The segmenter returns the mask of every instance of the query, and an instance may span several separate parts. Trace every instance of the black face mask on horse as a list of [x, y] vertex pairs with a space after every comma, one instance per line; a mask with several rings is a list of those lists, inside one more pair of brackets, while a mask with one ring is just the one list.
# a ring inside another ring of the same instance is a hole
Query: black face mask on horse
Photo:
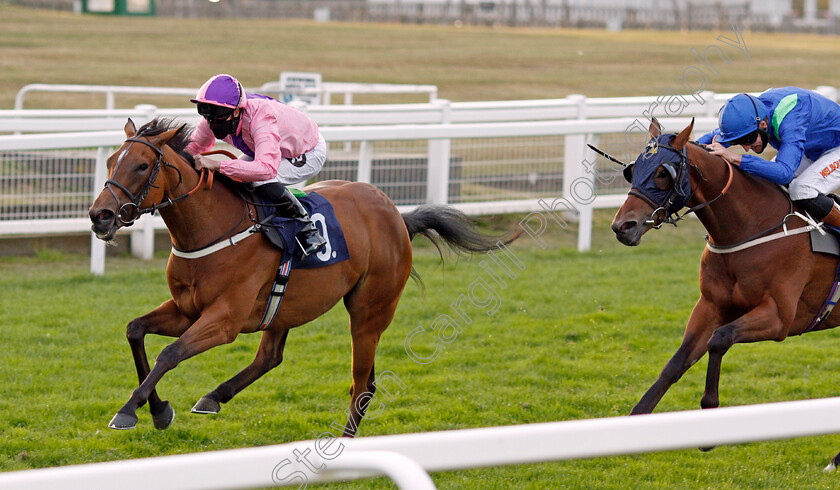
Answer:
[[[663, 134], [650, 140], [643, 153], [633, 162], [625, 167], [623, 172], [625, 179], [632, 185], [629, 193], [645, 201], [654, 208], [650, 221], [656, 229], [664, 223], [676, 224], [679, 219], [672, 216], [686, 205], [692, 195], [686, 149], [678, 150], [670, 145], [676, 134]], [[665, 215], [659, 223], [655, 223], [656, 215]]]

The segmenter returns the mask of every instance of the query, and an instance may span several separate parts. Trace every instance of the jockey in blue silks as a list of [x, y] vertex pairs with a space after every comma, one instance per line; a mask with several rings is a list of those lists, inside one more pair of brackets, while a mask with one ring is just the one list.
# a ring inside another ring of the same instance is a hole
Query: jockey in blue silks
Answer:
[[[729, 100], [719, 111], [719, 128], [699, 138], [697, 142], [707, 145], [710, 151], [751, 174], [788, 187], [791, 199], [814, 218], [832, 226], [840, 227], [840, 206], [827, 194], [840, 187], [840, 105], [815, 92], [795, 87], [768, 89], [757, 97], [746, 94], [739, 94]], [[768, 144], [778, 151], [776, 158], [769, 161], [753, 155], [735, 153], [728, 149], [731, 145], [739, 145], [758, 154], [762, 153]]]

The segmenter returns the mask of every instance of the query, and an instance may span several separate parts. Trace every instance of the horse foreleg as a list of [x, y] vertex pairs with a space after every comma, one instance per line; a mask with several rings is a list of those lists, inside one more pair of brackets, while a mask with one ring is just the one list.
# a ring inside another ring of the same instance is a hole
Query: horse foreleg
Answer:
[[284, 348], [289, 329], [280, 331], [263, 331], [260, 344], [254, 361], [235, 376], [221, 384], [214, 390], [199, 400], [192, 409], [192, 413], [205, 414], [217, 414], [220, 410], [220, 403], [226, 403], [245, 388], [282, 362]]
[[698, 360], [705, 354], [708, 341], [719, 318], [717, 310], [712, 304], [701, 297], [691, 313], [681, 345], [673, 356], [666, 364], [655, 383], [651, 386], [631, 411], [631, 415], [651, 413], [669, 388], [680, 379], [683, 374]]
[[[126, 336], [132, 352], [138, 377], [138, 384], [142, 383], [151, 371], [145, 348], [145, 335], [149, 333], [174, 337], [179, 337], [191, 325], [191, 320], [182, 314], [173, 301], [170, 299], [151, 312], [130, 322], [126, 329]], [[175, 415], [168, 401], [162, 401], [155, 390], [152, 390], [148, 399], [150, 409], [156, 429], [166, 429]]]
[[239, 331], [233, 329], [230, 322], [230, 317], [227, 313], [212, 315], [207, 313], [186, 330], [180, 338], [162, 350], [157, 359], [154, 367], [139, 386], [132, 394], [128, 402], [118, 411], [109, 424], [109, 428], [120, 429], [130, 429], [135, 427], [137, 421], [136, 410], [148, 401], [156, 385], [166, 372], [172, 369], [184, 360], [218, 345], [231, 342], [235, 339]]
[[783, 340], [786, 336], [783, 322], [780, 316], [776, 302], [768, 296], [756, 307], [737, 319], [716, 329], [708, 342], [709, 360], [704, 394], [701, 400], [701, 407], [705, 409], [719, 407], [719, 380], [722, 357], [734, 343], [745, 343], [766, 340]]

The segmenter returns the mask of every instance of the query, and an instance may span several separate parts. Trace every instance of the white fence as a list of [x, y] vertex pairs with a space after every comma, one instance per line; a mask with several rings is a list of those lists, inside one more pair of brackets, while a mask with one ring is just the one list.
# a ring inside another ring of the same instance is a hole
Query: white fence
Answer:
[[[305, 95], [314, 96], [316, 100], [323, 104], [330, 104], [334, 95], [343, 95], [344, 104], [352, 104], [354, 94], [376, 94], [383, 95], [406, 94], [424, 94], [432, 101], [437, 100], [437, 87], [433, 85], [359, 83], [345, 82], [323, 82], [315, 87], [304, 87], [291, 89], [281, 82], [267, 82], [259, 87], [247, 90], [277, 97], [282, 100], [283, 95]], [[34, 92], [104, 94], [106, 99], [106, 109], [112, 110], [116, 107], [115, 102], [116, 95], [171, 96], [178, 96], [184, 101], [194, 97], [198, 88], [158, 87], [66, 84], [47, 84], [37, 83], [25, 85], [16, 94], [14, 110], [23, 110], [26, 96]]]
[[[585, 144], [610, 137], [614, 145], [625, 146], [629, 128], [642, 129], [637, 118], [602, 119], [505, 123], [438, 124], [343, 127], [324, 127], [321, 132], [329, 143], [343, 142], [352, 146], [349, 150], [331, 152], [332, 167], [321, 172], [324, 178], [345, 178], [379, 185], [404, 209], [425, 202], [453, 205], [471, 214], [553, 211], [572, 212], [579, 215], [578, 249], [587, 251], [591, 245], [591, 217], [593, 208], [617, 207], [623, 200], [627, 188], [614, 164], [602, 163], [595, 167], [595, 155], [587, 156]], [[77, 212], [77, 216], [55, 216], [67, 219], [61, 227], [62, 231], [78, 226], [78, 231], [88, 230], [86, 211], [92, 197], [102, 189], [105, 179], [105, 158], [125, 139], [122, 131], [42, 134], [0, 137], [0, 154], [95, 148], [95, 159], [87, 159], [87, 181], [60, 190], [49, 186], [34, 194], [45, 200], [61, 199], [70, 203], [69, 211], [53, 211], [59, 215]], [[141, 256], [150, 257], [153, 230], [164, 226], [160, 218], [143, 218], [135, 227], [132, 249]], [[17, 219], [0, 220], [0, 235], [25, 234], [44, 229], [43, 210], [36, 216], [17, 215]], [[94, 238], [91, 270], [98, 275], [104, 273], [104, 245]], [[0, 204], [12, 203], [27, 196], [4, 189], [0, 179]], [[661, 120], [667, 128], [680, 129], [690, 123], [688, 118], [667, 118]], [[708, 131], [716, 125], [716, 118], [701, 118], [694, 123], [697, 131]], [[617, 156], [629, 159], [642, 145], [636, 145]], [[595, 172], [612, 177], [595, 179]], [[64, 185], [68, 179], [57, 179]]]
[[[579, 95], [572, 95], [565, 98], [509, 101], [453, 102], [442, 99], [416, 104], [322, 105], [300, 106], [320, 127], [401, 124], [425, 124], [538, 121], [626, 117], [643, 118], [653, 116], [661, 118], [677, 115], [685, 117], [715, 117], [720, 106], [734, 94], [718, 94], [711, 92], [700, 92], [696, 97], [682, 96], [678, 99], [672, 96], [589, 98]], [[128, 116], [144, 122], [156, 116], [181, 118], [193, 124], [199, 120], [194, 108], [159, 108], [149, 105], [140, 105], [133, 109], [105, 110], [0, 110], [0, 133], [21, 132], [53, 132], [121, 129]], [[836, 97], [837, 91], [831, 87], [818, 87], [821, 91], [830, 97]]]
[[[425, 472], [444, 471], [631, 454], [840, 433], [840, 398], [821, 399], [657, 414], [411, 434], [343, 439], [328, 437], [279, 445], [23, 471], [0, 474], [0, 489], [26, 490], [112, 488], [127, 490], [154, 488], [164, 490], [257, 488], [284, 485], [303, 485], [384, 475], [394, 480], [401, 489], [424, 490], [436, 487]], [[826, 458], [830, 457], [839, 448], [826, 448]], [[574, 483], [559, 481], [557, 487], [569, 486]]]
[[[586, 152], [585, 143], [595, 143], [625, 161], [632, 160], [644, 143], [640, 139], [649, 116], [657, 115], [672, 132], [684, 128], [690, 116], [697, 116], [696, 131], [712, 130], [719, 106], [733, 94], [700, 93], [694, 95], [589, 99], [579, 95], [547, 100], [451, 103], [441, 99], [431, 103], [348, 106], [309, 106], [303, 108], [318, 122], [330, 146], [329, 160], [320, 178], [366, 181], [381, 187], [403, 209], [425, 202], [451, 204], [473, 214], [563, 210], [579, 215], [578, 249], [587, 251], [591, 244], [591, 209], [619, 206], [627, 189], [615, 165]], [[124, 139], [122, 128], [128, 116], [141, 124], [157, 116], [175, 117], [193, 124], [199, 119], [193, 109], [161, 109], [147, 104], [124, 110], [0, 111], [0, 132], [51, 133], [70, 130], [85, 132], [0, 136], [0, 236], [31, 234], [82, 232], [88, 231], [87, 209], [105, 181], [104, 160]], [[160, 218], [143, 219], [132, 229], [132, 253], [151, 258], [154, 230], [164, 228]], [[95, 239], [92, 271], [104, 273], [104, 251]], [[818, 91], [836, 100], [837, 90], [831, 87], [818, 87]], [[573, 196], [575, 187], [594, 189], [591, 196]], [[678, 112], [681, 118], [667, 117]]]

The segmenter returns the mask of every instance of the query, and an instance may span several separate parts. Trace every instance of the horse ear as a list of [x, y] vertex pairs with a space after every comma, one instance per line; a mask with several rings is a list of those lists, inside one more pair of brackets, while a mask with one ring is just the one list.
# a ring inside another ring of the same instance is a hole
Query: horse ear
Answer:
[[690, 123], [680, 134], [676, 136], [672, 143], [672, 147], [678, 150], [682, 149], [689, 140], [693, 129], [694, 121], [693, 117]]
[[150, 137], [150, 141], [155, 147], [162, 148], [170, 140], [183, 129], [187, 125], [182, 125], [181, 127], [167, 131], [156, 136]]
[[124, 127], [124, 131], [127, 137], [130, 138], [135, 136], [136, 134], [136, 128], [134, 122], [130, 119], [132, 118], [128, 118], [126, 125]]
[[656, 138], [661, 135], [663, 128], [657, 119], [654, 116], [651, 120], [651, 123], [649, 127], [649, 131], [651, 139]]

